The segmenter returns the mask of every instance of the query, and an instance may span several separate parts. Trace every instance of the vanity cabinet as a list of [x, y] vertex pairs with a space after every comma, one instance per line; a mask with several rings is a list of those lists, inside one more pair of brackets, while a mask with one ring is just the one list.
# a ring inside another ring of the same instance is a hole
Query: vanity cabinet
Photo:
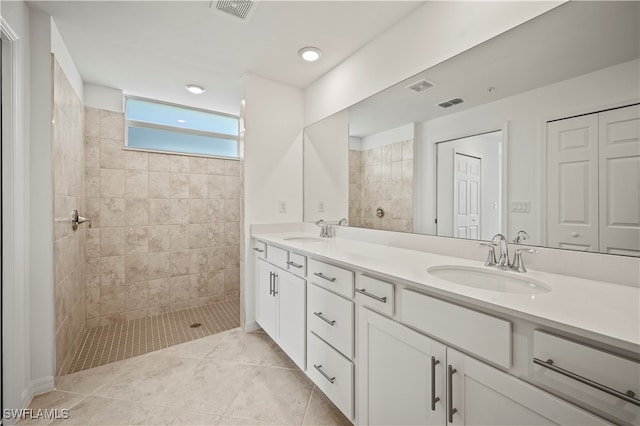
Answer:
[[360, 320], [364, 325], [360, 330], [359, 387], [358, 414], [360, 425], [428, 425], [445, 424], [445, 391], [446, 346], [403, 325], [367, 309], [359, 308]]
[[550, 394], [394, 321], [367, 309], [360, 309], [360, 316], [364, 326], [360, 338], [360, 361], [359, 418], [360, 424], [381, 425], [555, 425], [604, 425], [609, 423]]
[[270, 335], [274, 340], [284, 351], [301, 369], [305, 370], [306, 332], [306, 280], [290, 273], [285, 270], [275, 266], [258, 257], [256, 261], [256, 320], [266, 333]]
[[637, 425], [640, 412], [638, 405], [640, 366], [638, 359], [604, 345], [593, 346], [589, 336], [574, 335], [487, 307], [426, 290], [423, 286], [369, 268], [365, 271], [341, 261], [332, 262], [326, 257], [309, 251], [300, 253], [275, 245], [255, 241], [256, 321], [346, 416], [357, 425], [604, 425], [608, 421], [623, 425]]

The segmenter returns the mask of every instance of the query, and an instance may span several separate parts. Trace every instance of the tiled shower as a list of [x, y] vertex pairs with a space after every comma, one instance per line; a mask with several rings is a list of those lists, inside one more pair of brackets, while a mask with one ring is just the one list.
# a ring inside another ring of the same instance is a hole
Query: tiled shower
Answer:
[[[352, 226], [406, 232], [411, 232], [413, 227], [413, 139], [378, 147], [362, 150], [349, 150], [349, 222]], [[384, 216], [380, 219], [376, 213], [378, 206], [384, 210]]]
[[[57, 374], [63, 373], [81, 342], [85, 330], [226, 301], [239, 302], [240, 230], [242, 191], [242, 162], [234, 160], [123, 150], [125, 130], [124, 113], [84, 107], [57, 63], [54, 70], [54, 131], [56, 239], [55, 245]], [[74, 233], [68, 216], [74, 208], [91, 220], [91, 229], [85, 222]]]

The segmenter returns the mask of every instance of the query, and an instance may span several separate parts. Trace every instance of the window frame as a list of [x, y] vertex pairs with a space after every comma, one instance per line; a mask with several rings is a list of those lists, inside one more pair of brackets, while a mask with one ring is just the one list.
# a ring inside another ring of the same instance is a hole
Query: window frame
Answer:
[[[241, 129], [239, 116], [232, 114], [226, 113], [159, 100], [131, 95], [124, 95], [124, 149], [134, 151], [179, 155], [213, 158], [229, 160], [241, 160], [240, 155], [240, 137]], [[163, 124], [127, 119], [127, 104], [128, 99], [138, 100], [153, 103], [212, 114], [237, 119], [238, 131], [237, 137], [226, 134], [201, 130], [191, 129]], [[236, 142], [236, 156], [232, 156], [214, 155], [202, 153], [192, 153], [180, 151], [170, 151], [159, 149], [145, 148], [130, 146], [128, 139], [130, 126], [141, 128], [170, 131], [192, 135], [211, 137], [228, 140]]]

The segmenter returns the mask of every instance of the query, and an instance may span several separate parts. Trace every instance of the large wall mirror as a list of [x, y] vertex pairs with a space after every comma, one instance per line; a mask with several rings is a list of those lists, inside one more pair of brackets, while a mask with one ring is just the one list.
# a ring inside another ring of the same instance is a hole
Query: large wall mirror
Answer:
[[500, 232], [512, 241], [521, 229], [529, 235], [524, 244], [634, 256], [640, 254], [640, 2], [569, 2], [480, 45], [397, 84], [341, 112], [305, 128], [304, 145], [304, 221], [348, 219], [349, 226], [485, 240]]

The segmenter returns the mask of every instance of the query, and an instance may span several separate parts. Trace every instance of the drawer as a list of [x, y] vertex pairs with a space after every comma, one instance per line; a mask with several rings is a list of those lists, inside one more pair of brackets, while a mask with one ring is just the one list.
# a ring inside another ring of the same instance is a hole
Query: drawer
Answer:
[[275, 246], [269, 245], [267, 247], [267, 254], [266, 259], [271, 263], [285, 270], [287, 269], [287, 264], [289, 252], [286, 250]]
[[308, 285], [307, 302], [307, 320], [308, 328], [335, 348], [349, 358], [353, 358], [354, 352], [354, 303], [322, 288], [312, 284]]
[[307, 340], [308, 344], [307, 353], [308, 360], [307, 374], [310, 378], [345, 415], [348, 419], [353, 419], [354, 393], [354, 367], [351, 361], [345, 358], [338, 352], [323, 341], [310, 331]]
[[371, 277], [364, 275], [359, 275], [355, 289], [356, 295], [356, 300], [359, 306], [368, 307], [381, 313], [391, 316], [394, 314], [394, 284]]
[[287, 264], [289, 272], [302, 277], [306, 277], [306, 256], [301, 255], [290, 251], [289, 256], [289, 260]]
[[560, 337], [536, 329], [533, 333], [533, 358], [530, 364], [534, 381], [561, 394], [568, 399], [574, 399], [588, 405], [590, 409], [600, 411], [602, 415], [612, 416], [620, 423], [640, 424], [640, 407], [585, 383], [579, 379], [584, 378], [594, 386], [603, 385], [612, 390], [626, 395], [629, 391], [634, 392], [636, 402], [640, 403], [640, 363]]
[[322, 262], [313, 259], [309, 259], [308, 264], [308, 278], [314, 283], [349, 298], [353, 298], [354, 273], [352, 271]]
[[253, 245], [253, 250], [257, 258], [266, 259], [266, 251], [267, 247], [266, 243], [260, 241], [254, 240]]
[[430, 335], [443, 340], [460, 348], [506, 368], [510, 368], [511, 364], [512, 327], [510, 322], [505, 320], [488, 315], [409, 290], [403, 289], [401, 294], [402, 300], [401, 321]]

